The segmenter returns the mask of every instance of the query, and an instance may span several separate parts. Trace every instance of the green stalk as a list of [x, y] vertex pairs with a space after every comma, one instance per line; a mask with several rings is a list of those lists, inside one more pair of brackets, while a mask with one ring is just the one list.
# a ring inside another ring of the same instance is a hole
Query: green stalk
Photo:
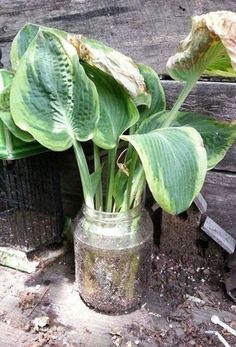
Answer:
[[9, 159], [13, 157], [13, 151], [12, 136], [11, 132], [10, 132], [6, 126], [6, 125], [3, 124], [3, 127], [5, 139], [7, 151], [7, 154]]
[[126, 210], [128, 211], [130, 207], [131, 197], [131, 192], [134, 175], [134, 173], [138, 158], [138, 155], [136, 151], [132, 152], [131, 163], [129, 171], [129, 175], [127, 185], [126, 205]]
[[197, 80], [193, 80], [195, 81], [187, 82], [184, 86], [184, 87], [181, 92], [173, 107], [169, 113], [169, 115], [168, 117], [163, 124], [162, 128], [168, 127], [173, 123], [177, 116], [178, 112], [184, 101], [191, 91], [194, 85], [196, 84]]
[[107, 195], [106, 208], [106, 212], [111, 212], [112, 210], [112, 201], [114, 185], [115, 171], [116, 161], [117, 145], [116, 147], [108, 151], [108, 176]]
[[84, 199], [87, 206], [91, 208], [94, 208], [93, 196], [92, 191], [92, 185], [91, 178], [86, 159], [83, 149], [79, 141], [74, 140], [73, 145], [74, 150], [80, 174], [81, 181], [83, 190]]
[[145, 187], [146, 179], [143, 169], [140, 174], [140, 178], [138, 179], [138, 183], [136, 188], [136, 192], [133, 195], [135, 196], [134, 201], [134, 207], [135, 207], [141, 203], [143, 196], [144, 189]]
[[[97, 188], [95, 195], [95, 205], [97, 210], [103, 210], [103, 197], [102, 184], [101, 179], [100, 181]], [[94, 169], [95, 171], [99, 168], [101, 167], [100, 156], [99, 147], [94, 143], [93, 143], [94, 161]]]

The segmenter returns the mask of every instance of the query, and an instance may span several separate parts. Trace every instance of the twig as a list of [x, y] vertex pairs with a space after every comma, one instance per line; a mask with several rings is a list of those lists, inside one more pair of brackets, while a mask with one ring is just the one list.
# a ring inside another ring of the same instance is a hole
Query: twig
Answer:
[[51, 283], [50, 283], [43, 293], [39, 299], [39, 300], [34, 306], [27, 316], [28, 317], [32, 316], [31, 315], [42, 301], [44, 297], [49, 290], [51, 285]]

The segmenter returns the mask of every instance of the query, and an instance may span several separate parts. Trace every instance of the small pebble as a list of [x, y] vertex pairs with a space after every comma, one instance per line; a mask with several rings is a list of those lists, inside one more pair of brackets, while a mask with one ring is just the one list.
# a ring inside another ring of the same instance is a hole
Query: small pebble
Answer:
[[208, 269], [206, 269], [202, 272], [206, 275], [210, 275], [210, 270]]
[[231, 308], [231, 309], [235, 314], [236, 312], [236, 305], [232, 305]]
[[31, 329], [31, 322], [27, 322], [24, 327], [24, 331], [27, 332], [29, 332]]
[[233, 320], [229, 317], [224, 317], [224, 322], [227, 323], [231, 323], [232, 321]]

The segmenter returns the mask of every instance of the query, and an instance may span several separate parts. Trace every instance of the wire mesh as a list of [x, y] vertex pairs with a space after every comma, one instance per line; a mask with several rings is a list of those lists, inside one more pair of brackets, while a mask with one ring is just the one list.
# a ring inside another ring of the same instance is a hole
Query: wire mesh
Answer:
[[6, 160], [0, 161], [0, 246], [8, 246], [22, 250], [27, 252], [35, 250], [39, 250], [46, 245], [61, 241], [61, 236], [64, 222], [60, 188], [60, 178], [54, 160], [53, 153], [50, 152], [18, 160], [9, 161]]

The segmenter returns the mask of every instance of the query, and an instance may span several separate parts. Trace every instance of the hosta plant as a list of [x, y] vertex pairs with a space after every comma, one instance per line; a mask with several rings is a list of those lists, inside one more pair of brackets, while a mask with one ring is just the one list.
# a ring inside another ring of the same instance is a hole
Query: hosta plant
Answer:
[[[89, 207], [106, 211], [126, 211], [140, 202], [146, 181], [155, 199], [162, 208], [172, 214], [177, 214], [187, 209], [202, 187], [207, 170], [213, 168], [224, 156], [236, 137], [236, 125], [232, 122], [221, 122], [199, 113], [178, 111], [201, 75], [236, 76], [236, 50], [232, 42], [236, 31], [236, 14], [229, 12], [213, 12], [192, 18], [192, 30], [185, 40], [181, 42], [176, 54], [167, 61], [167, 69], [171, 77], [184, 83], [182, 92], [171, 110], [166, 110], [165, 96], [158, 75], [148, 66], [135, 64], [131, 59], [97, 41], [58, 30], [27, 23], [16, 36], [13, 42], [11, 52], [12, 71], [1, 70], [7, 85], [0, 97], [0, 115], [6, 125], [23, 140], [32, 137], [44, 146], [54, 151], [63, 151], [73, 146], [78, 164], [83, 188], [85, 202]], [[94, 151], [94, 172], [89, 171], [81, 143], [92, 140]], [[105, 166], [100, 160], [100, 149], [107, 151], [107, 162]], [[105, 171], [106, 181], [101, 179]]]
[[[12, 71], [1, 70], [6, 86], [0, 94], [0, 115], [6, 126], [23, 140], [37, 140], [40, 144], [53, 151], [63, 151], [73, 146], [78, 165], [83, 189], [87, 218], [79, 227], [85, 231], [75, 242], [75, 248], [79, 263], [76, 270], [81, 294], [87, 302], [100, 309], [115, 311], [132, 307], [143, 293], [142, 285], [147, 282], [148, 270], [144, 265], [151, 261], [150, 231], [147, 238], [144, 227], [140, 233], [144, 239], [140, 239], [137, 232], [130, 235], [127, 230], [138, 231], [137, 209], [141, 202], [146, 181], [156, 202], [168, 213], [177, 214], [187, 209], [202, 188], [207, 170], [211, 169], [222, 159], [236, 138], [236, 124], [232, 122], [223, 122], [196, 112], [180, 112], [181, 106], [201, 75], [215, 75], [236, 78], [236, 14], [224, 11], [193, 17], [191, 33], [180, 44], [176, 54], [167, 61], [167, 70], [171, 77], [183, 83], [183, 88], [172, 109], [167, 110], [164, 92], [157, 74], [152, 68], [141, 64], [135, 64], [133, 60], [100, 42], [59, 30], [31, 24], [26, 24], [15, 37], [11, 50]], [[82, 144], [88, 141], [92, 143], [94, 155], [93, 170], [89, 168]], [[106, 160], [101, 160], [101, 151], [106, 154]], [[106, 238], [110, 234], [115, 238], [111, 241]], [[108, 217], [98, 211], [110, 212]], [[118, 252], [111, 244], [124, 250]], [[130, 211], [130, 222], [125, 214]], [[126, 245], [127, 235], [131, 244]], [[91, 225], [92, 216], [96, 221]], [[137, 249], [137, 241], [142, 247]]]

